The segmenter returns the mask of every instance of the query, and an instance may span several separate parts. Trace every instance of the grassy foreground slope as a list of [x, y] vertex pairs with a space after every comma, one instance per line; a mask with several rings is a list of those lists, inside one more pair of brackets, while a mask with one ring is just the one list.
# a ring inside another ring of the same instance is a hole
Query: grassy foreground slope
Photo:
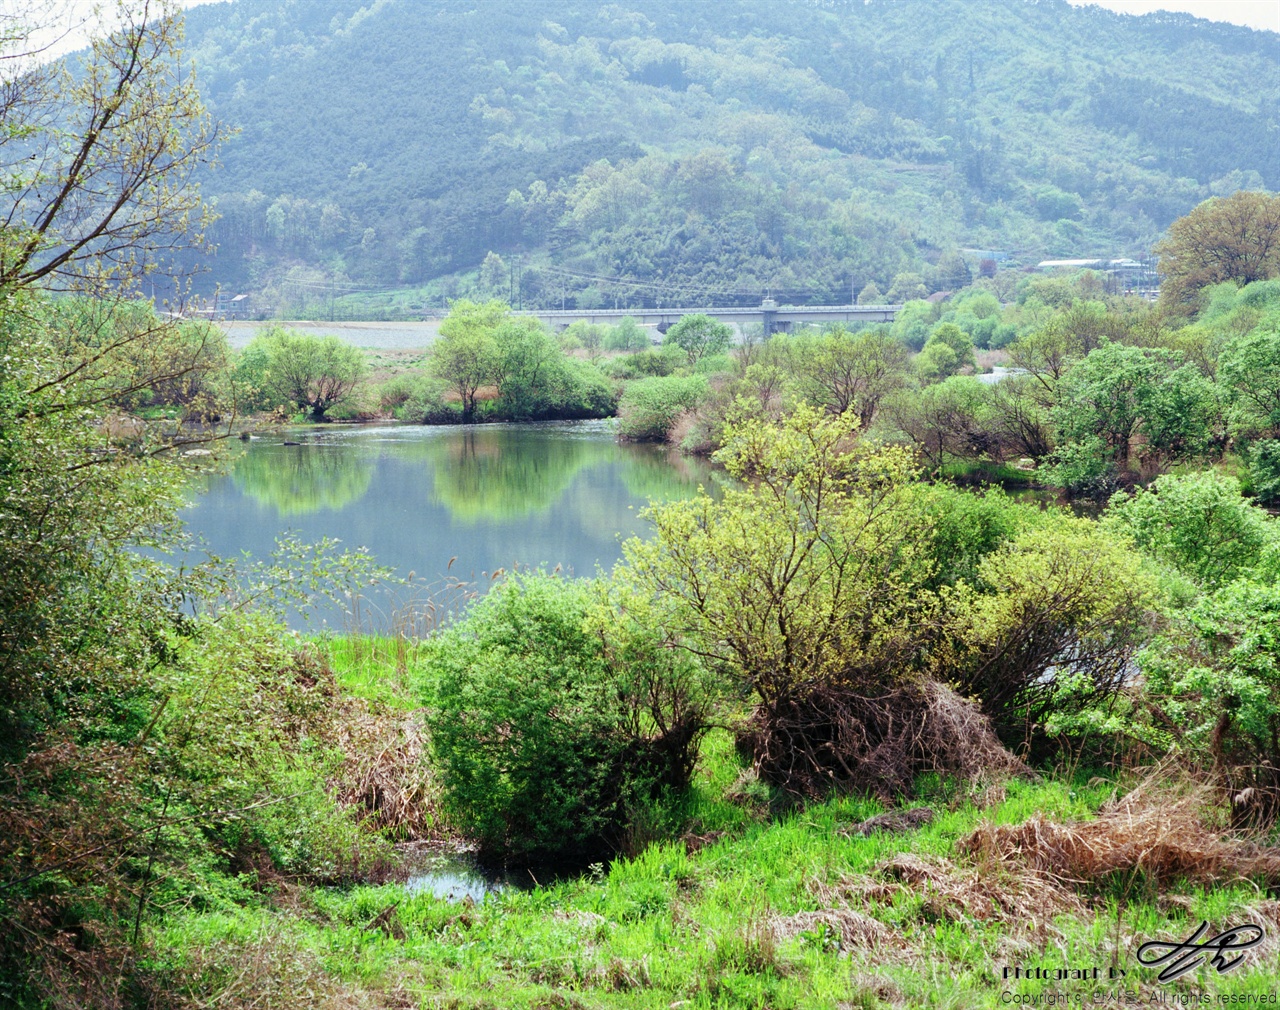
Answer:
[[[926, 784], [908, 810], [928, 804], [934, 819], [922, 827], [859, 834], [857, 826], [882, 810], [872, 801], [845, 797], [770, 817], [768, 792], [746, 774], [726, 734], [716, 732], [704, 744], [694, 790], [668, 817], [686, 831], [677, 842], [635, 840], [635, 855], [563, 880], [460, 904], [406, 891], [398, 883], [330, 889], [269, 882], [257, 904], [173, 915], [156, 926], [152, 948], [155, 968], [173, 973], [198, 1005], [508, 1007], [706, 1007], [993, 1006], [1007, 994], [1082, 993], [1086, 1005], [1098, 994], [1184, 995], [1192, 990], [1266, 998], [1280, 981], [1274, 936], [1241, 968], [1222, 977], [1204, 968], [1165, 988], [1132, 961], [1142, 940], [1189, 935], [1201, 920], [1262, 923], [1272, 934], [1280, 930], [1280, 904], [1249, 883], [1251, 849], [1224, 840], [1200, 820], [1204, 796], [1172, 774], [1138, 787], [1128, 776], [1093, 777], [1085, 770], [964, 787]], [[344, 689], [387, 709], [406, 709], [415, 651], [368, 639], [332, 639], [326, 647]], [[1003, 981], [1004, 967], [1100, 968], [1099, 982]], [[1106, 980], [1109, 967], [1127, 970], [1123, 983]]]

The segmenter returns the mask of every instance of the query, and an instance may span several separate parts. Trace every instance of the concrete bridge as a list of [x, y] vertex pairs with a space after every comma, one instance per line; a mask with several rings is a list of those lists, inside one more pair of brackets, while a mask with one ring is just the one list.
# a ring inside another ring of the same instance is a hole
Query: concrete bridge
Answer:
[[681, 307], [650, 309], [582, 309], [521, 312], [540, 319], [558, 331], [577, 321], [615, 325], [623, 318], [629, 316], [642, 326], [651, 326], [663, 333], [687, 314], [703, 314], [735, 326], [740, 330], [745, 323], [761, 323], [765, 334], [790, 331], [796, 324], [812, 323], [817, 324], [891, 322], [902, 305], [779, 306], [767, 298], [759, 308], [705, 308]]

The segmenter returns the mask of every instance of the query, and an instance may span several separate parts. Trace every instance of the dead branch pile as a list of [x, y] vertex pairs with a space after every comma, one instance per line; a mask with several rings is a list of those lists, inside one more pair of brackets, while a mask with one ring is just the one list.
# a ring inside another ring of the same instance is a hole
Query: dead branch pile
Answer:
[[752, 757], [760, 777], [802, 798], [819, 798], [834, 789], [866, 792], [888, 801], [911, 794], [915, 777], [924, 772], [938, 772], [972, 781], [1004, 775], [1027, 774], [1027, 768], [1000, 744], [979, 707], [936, 680], [903, 685], [875, 698], [838, 685], [822, 685], [802, 695], [757, 708], [747, 729], [739, 738], [739, 746]]
[[848, 836], [854, 834], [866, 837], [879, 832], [890, 834], [916, 830], [932, 822], [934, 818], [934, 811], [929, 807], [920, 807], [903, 810], [893, 810], [870, 817], [859, 823], [837, 831], [837, 834]]
[[346, 759], [333, 788], [340, 803], [364, 809], [375, 827], [398, 839], [414, 839], [441, 832], [441, 817], [438, 791], [430, 776], [424, 754], [424, 731], [417, 716], [399, 713], [378, 715], [353, 705], [337, 729], [337, 742]]
[[1199, 884], [1218, 884], [1232, 880], [1253, 879], [1272, 884], [1280, 882], [1280, 850], [1225, 836], [1215, 824], [1215, 792], [1209, 784], [1163, 785], [1150, 778], [1128, 794], [1103, 806], [1094, 821], [1058, 824], [1038, 815], [1017, 826], [982, 825], [956, 847], [977, 863], [1020, 866], [1068, 885], [1093, 886], [1117, 874], [1142, 874], [1154, 884], [1178, 880]]

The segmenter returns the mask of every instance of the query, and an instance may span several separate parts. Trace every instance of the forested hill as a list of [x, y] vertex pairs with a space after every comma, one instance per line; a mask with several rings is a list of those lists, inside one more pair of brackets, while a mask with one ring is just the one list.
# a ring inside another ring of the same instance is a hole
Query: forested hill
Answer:
[[1044, 256], [1144, 255], [1168, 223], [1208, 196], [1241, 188], [1280, 187], [1280, 36], [1165, 14], [1133, 18], [1055, 0], [829, 0], [825, 2], [649, 0], [371, 0], [235, 0], [188, 11], [188, 48], [214, 115], [241, 130], [203, 184], [223, 215], [212, 236], [219, 246], [207, 283], [271, 294], [277, 302], [375, 287], [416, 286], [418, 305], [460, 293], [500, 294], [526, 304], [750, 299], [763, 290], [791, 300], [842, 301], [871, 281], [885, 292], [899, 273], [914, 271], [934, 290], [962, 283], [981, 257], [964, 249], [996, 249], [1021, 264]]

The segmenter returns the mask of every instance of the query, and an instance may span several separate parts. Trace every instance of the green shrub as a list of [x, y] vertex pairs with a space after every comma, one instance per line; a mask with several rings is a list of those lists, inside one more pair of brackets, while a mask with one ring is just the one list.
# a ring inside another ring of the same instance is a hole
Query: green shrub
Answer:
[[609, 363], [609, 372], [614, 378], [631, 379], [668, 376], [685, 363], [685, 355], [676, 347], [665, 347], [661, 349], [650, 349], [615, 359]]
[[621, 627], [616, 614], [590, 620], [598, 600], [590, 584], [540, 574], [513, 578], [495, 587], [464, 620], [432, 641], [425, 665], [429, 732], [450, 818], [490, 857], [518, 860], [585, 857], [618, 846], [630, 820], [663, 786], [686, 787], [703, 724], [698, 685], [690, 660], [658, 643], [654, 635], [634, 624]]
[[450, 387], [442, 380], [420, 374], [411, 380], [406, 398], [395, 410], [395, 415], [398, 419], [425, 424], [457, 423], [461, 420], [462, 414], [460, 404], [446, 402], [444, 398]]
[[1170, 565], [1205, 586], [1218, 587], [1249, 571], [1259, 560], [1265, 548], [1277, 540], [1275, 526], [1264, 510], [1242, 498], [1237, 479], [1210, 472], [1161, 476], [1150, 489], [1139, 489], [1132, 495], [1116, 495], [1107, 507], [1106, 524], [1123, 529], [1143, 551]]
[[932, 485], [921, 485], [919, 493], [921, 505], [930, 517], [930, 535], [921, 545], [928, 555], [934, 574], [927, 584], [930, 589], [956, 584], [961, 579], [980, 587], [979, 568], [982, 559], [1018, 534], [1039, 524], [1044, 514], [1037, 505], [1013, 500], [999, 488], [991, 488], [982, 493], [967, 491], [941, 481]]
[[586, 362], [567, 360], [565, 364], [565, 383], [554, 406], [555, 416], [562, 419], [597, 418], [612, 416], [617, 409], [619, 394], [617, 389], [596, 366]]
[[625, 390], [618, 407], [619, 423], [619, 436], [636, 441], [665, 439], [673, 424], [682, 412], [695, 407], [708, 390], [706, 378], [699, 376], [682, 377], [671, 376], [663, 378], [653, 378], [637, 381]]
[[1234, 792], [1250, 786], [1261, 787], [1259, 799], [1274, 817], [1280, 779], [1280, 630], [1280, 587], [1241, 578], [1205, 596], [1183, 614], [1172, 614], [1169, 626], [1137, 657], [1143, 676], [1142, 695], [1152, 719], [1131, 729], [1160, 747], [1180, 743], [1184, 760], [1226, 773]]
[[710, 375], [732, 372], [735, 367], [735, 362], [727, 352], [700, 358], [694, 367], [695, 374]]
[[406, 374], [393, 376], [376, 389], [377, 401], [380, 409], [386, 412], [393, 413], [404, 405], [413, 393], [416, 382], [416, 376]]
[[1280, 441], [1269, 439], [1255, 443], [1250, 449], [1248, 474], [1249, 482], [1258, 500], [1266, 504], [1273, 504], [1280, 500]]

